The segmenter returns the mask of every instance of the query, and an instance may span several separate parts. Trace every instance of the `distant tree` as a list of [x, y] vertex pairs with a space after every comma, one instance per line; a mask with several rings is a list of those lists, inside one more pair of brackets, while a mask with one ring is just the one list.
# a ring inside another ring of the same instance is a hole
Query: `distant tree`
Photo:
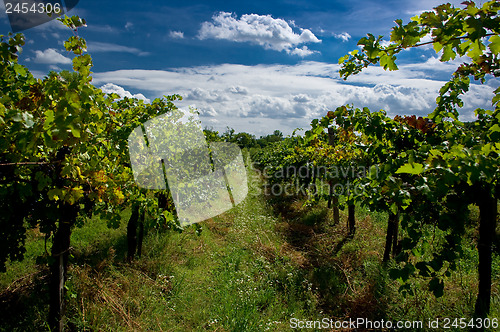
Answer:
[[234, 142], [238, 144], [241, 148], [251, 148], [257, 145], [256, 139], [254, 135], [247, 133], [243, 132], [235, 135], [234, 140]]
[[221, 136], [218, 131], [216, 131], [211, 127], [205, 127], [205, 129], [203, 129], [203, 131], [207, 141], [210, 142], [214, 142], [221, 141], [223, 140]]
[[228, 126], [227, 126], [225, 131], [222, 136], [223, 140], [227, 141], [228, 142], [233, 142], [234, 135], [235, 133], [235, 129], [231, 128]]
[[277, 130], [275, 130], [272, 134], [264, 136], [261, 136], [257, 141], [258, 145], [263, 148], [272, 143], [282, 141], [283, 139], [283, 134], [281, 131]]

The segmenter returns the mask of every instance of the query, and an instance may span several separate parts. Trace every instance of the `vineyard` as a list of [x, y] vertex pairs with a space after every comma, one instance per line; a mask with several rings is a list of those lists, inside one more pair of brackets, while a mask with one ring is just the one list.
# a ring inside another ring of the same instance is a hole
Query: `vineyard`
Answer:
[[[498, 222], [498, 200], [500, 196], [500, 86], [491, 94], [492, 109], [476, 109], [474, 121], [461, 121], [462, 98], [473, 84], [496, 84], [500, 75], [500, 3], [492, 0], [479, 6], [467, 0], [460, 9], [447, 4], [419, 14], [406, 24], [397, 19], [388, 44], [371, 34], [357, 42], [359, 47], [339, 60], [339, 75], [346, 80], [375, 64], [387, 70], [398, 70], [397, 57], [405, 50], [432, 45], [441, 62], [461, 61], [455, 72], [439, 91], [434, 111], [422, 118], [411, 114], [390, 116], [385, 112], [343, 104], [311, 122], [306, 131], [285, 137], [280, 131], [260, 138], [228, 128], [224, 134], [206, 127], [203, 131], [212, 160], [205, 170], [185, 153], [174, 156], [180, 178], [191, 167], [202, 175], [217, 167], [218, 146], [239, 146], [249, 184], [246, 199], [229, 190], [233, 209], [190, 226], [180, 219], [181, 209], [171, 178], [163, 188], [142, 188], [132, 166], [138, 157], [130, 152], [133, 132], [155, 118], [177, 115], [179, 95], [165, 96], [149, 102], [105, 93], [92, 85], [92, 58], [86, 52], [86, 41], [77, 34], [87, 23], [76, 16], [58, 19], [74, 33], [63, 45], [74, 54], [72, 71], [51, 72], [41, 80], [17, 61], [24, 42], [23, 34], [0, 36], [0, 67], [0, 269], [0, 331], [148, 331], [284, 331], [294, 327], [349, 331], [353, 326], [334, 326], [332, 322], [354, 320], [424, 322], [407, 330], [433, 330], [429, 322], [438, 319], [448, 323], [449, 330], [498, 330], [500, 315], [500, 226]], [[175, 145], [200, 141], [193, 126], [185, 136], [159, 131], [160, 141]], [[198, 203], [221, 194], [218, 190], [208, 186], [194, 188], [185, 198]], [[327, 317], [331, 325], [295, 326], [291, 323], [322, 322]], [[397, 330], [388, 325], [371, 330]], [[207, 203], [202, 210], [219, 209]], [[159, 168], [171, 166], [163, 159]], [[367, 324], [356, 330], [370, 330]]]

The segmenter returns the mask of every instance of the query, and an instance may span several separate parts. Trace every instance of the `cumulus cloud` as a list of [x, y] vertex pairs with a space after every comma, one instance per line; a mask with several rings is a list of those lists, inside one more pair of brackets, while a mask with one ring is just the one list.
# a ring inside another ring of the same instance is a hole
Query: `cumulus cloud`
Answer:
[[176, 39], [183, 39], [184, 37], [184, 33], [180, 31], [170, 31], [169, 34], [170, 37]]
[[290, 52], [289, 53], [293, 55], [297, 55], [301, 57], [305, 57], [315, 53], [320, 53], [317, 51], [312, 51], [306, 46], [301, 47], [303, 48], [296, 48], [294, 49]]
[[299, 94], [294, 96], [293, 95], [293, 100], [300, 103], [306, 103], [310, 101], [311, 99], [308, 95], [304, 94]]
[[289, 23], [281, 19], [276, 19], [269, 15], [245, 14], [238, 19], [231, 13], [221, 12], [213, 16], [212, 22], [203, 22], [197, 38], [202, 39], [217, 39], [228, 40], [236, 42], [246, 42], [259, 45], [267, 49], [278, 51], [284, 51], [289, 54], [296, 55], [303, 57], [315, 53], [306, 47], [298, 48], [298, 45], [309, 43], [318, 43], [322, 42], [308, 29], [300, 29], [300, 33], [295, 33]]
[[49, 48], [41, 52], [40, 50], [35, 51], [35, 57], [33, 61], [37, 63], [54, 65], [59, 64], [71, 64], [72, 62], [71, 58], [66, 57], [58, 52], [58, 51], [52, 48]]
[[133, 94], [126, 90], [122, 87], [115, 84], [109, 83], [106, 84], [100, 87], [103, 92], [108, 94], [115, 93], [121, 97], [122, 98], [126, 97], [129, 98], [135, 98], [143, 100], [147, 103], [151, 103], [149, 102], [151, 101], [142, 94]]
[[340, 39], [344, 42], [346, 42], [351, 39], [351, 35], [350, 34], [346, 32], [343, 32], [339, 34], [334, 34], [334, 37], [338, 39]]
[[189, 100], [199, 100], [207, 102], [218, 102], [229, 101], [230, 99], [223, 91], [213, 90], [208, 90], [200, 88], [193, 88], [195, 89], [191, 89], [190, 93], [187, 95], [186, 99]]
[[145, 56], [150, 54], [149, 52], [145, 52], [139, 49], [116, 44], [100, 42], [88, 42], [87, 45], [89, 52], [93, 53], [102, 52], [115, 52], [128, 53], [135, 54], [141, 56]]
[[229, 90], [232, 93], [236, 94], [247, 95], [249, 92], [247, 88], [240, 86], [236, 86], [229, 88]]
[[[199, 112], [200, 116], [205, 117], [213, 118], [217, 116], [218, 114], [214, 107], [210, 106], [207, 106], [199, 110]], [[214, 119], [209, 119], [212, 120], [211, 122], [213, 122]], [[196, 108], [195, 105], [192, 107]]]
[[248, 107], [243, 115], [243, 116], [255, 118], [256, 117], [264, 117], [277, 119], [291, 116], [292, 117], [297, 117], [294, 110], [293, 106], [290, 100], [286, 98], [282, 97], [269, 96], [261, 95], [255, 95], [248, 104]]
[[[311, 120], [325, 115], [327, 111], [346, 104], [352, 104], [356, 107], [367, 107], [373, 111], [384, 109], [392, 116], [400, 114], [425, 116], [433, 110], [439, 89], [445, 82], [435, 77], [448, 76], [457, 68], [452, 66], [442, 68], [435, 64], [436, 59], [431, 58], [420, 64], [401, 65], [399, 71], [388, 72], [379, 67], [369, 67], [361, 73], [352, 77], [346, 82], [339, 78], [337, 64], [308, 61], [293, 65], [261, 65], [251, 66], [228, 64], [183, 68], [172, 70], [124, 70], [93, 74], [94, 82], [103, 84], [111, 82], [118, 85], [148, 92], [155, 96], [168, 95], [178, 93], [185, 98], [176, 104], [180, 107], [194, 106], [199, 110], [203, 125], [212, 125], [218, 130], [224, 130], [228, 125], [239, 131], [245, 131], [263, 135], [277, 129], [289, 134], [297, 127], [308, 128]], [[473, 111], [477, 107], [490, 108], [492, 93], [498, 83], [484, 85], [472, 85], [470, 91], [464, 97], [465, 108], [460, 111], [462, 120], [470, 120], [474, 118]]]

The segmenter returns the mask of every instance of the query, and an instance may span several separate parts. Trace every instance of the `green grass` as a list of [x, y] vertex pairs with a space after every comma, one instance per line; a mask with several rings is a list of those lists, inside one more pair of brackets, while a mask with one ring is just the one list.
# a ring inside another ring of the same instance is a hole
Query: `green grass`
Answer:
[[[71, 265], [68, 272], [66, 326], [74, 331], [288, 331], [291, 318], [318, 320], [326, 317], [336, 320], [361, 317], [373, 320], [426, 320], [438, 317], [470, 317], [474, 305], [477, 286], [477, 253], [473, 239], [475, 233], [471, 231], [464, 247], [464, 256], [459, 262], [459, 269], [445, 281], [445, 295], [437, 300], [426, 287], [427, 280], [412, 278], [411, 282], [416, 292], [411, 296], [398, 293], [400, 282], [389, 279], [386, 267], [381, 263], [387, 223], [387, 214], [370, 212], [358, 206], [356, 211], [357, 227], [354, 239], [347, 238], [345, 210], [341, 214], [341, 222], [335, 225], [325, 202], [310, 207], [300, 198], [272, 198], [263, 196], [258, 189], [262, 184], [259, 179], [253, 178], [248, 197], [235, 208], [219, 216], [200, 223], [202, 230], [199, 236], [193, 227], [188, 227], [183, 233], [149, 230], [144, 241], [143, 256], [130, 263], [126, 263], [126, 227], [125, 222], [117, 229], [109, 229], [104, 222], [94, 218], [73, 232]], [[9, 264], [7, 273], [0, 274], [0, 301], [5, 309], [0, 315], [0, 331], [46, 331], [47, 299], [47, 268], [36, 264], [36, 257], [45, 253], [44, 237], [35, 231], [30, 231], [27, 243], [28, 252], [24, 261]], [[499, 284], [500, 258], [496, 254], [493, 265], [494, 279], [491, 318], [500, 316]], [[477, 211], [473, 209], [472, 217], [477, 219]], [[130, 216], [128, 211], [123, 217], [124, 222]]]
[[194, 330], [263, 331], [283, 330], [291, 316], [315, 317], [317, 297], [293, 256], [280, 251], [286, 243], [274, 229], [278, 221], [261, 196], [249, 195], [247, 199], [231, 211], [202, 223], [202, 231], [199, 237], [191, 227], [181, 234], [173, 233], [149, 232], [141, 258], [130, 265], [116, 261], [116, 253], [111, 250], [105, 262], [92, 266], [88, 264], [73, 266], [70, 273], [69, 290], [70, 324], [79, 329], [125, 331], [132, 329], [178, 331]]

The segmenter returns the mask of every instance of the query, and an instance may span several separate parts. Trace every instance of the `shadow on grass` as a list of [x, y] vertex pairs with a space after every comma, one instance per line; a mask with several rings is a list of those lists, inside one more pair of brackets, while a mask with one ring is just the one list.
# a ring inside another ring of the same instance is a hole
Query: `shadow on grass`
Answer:
[[0, 322], [0, 331], [45, 331], [47, 328], [44, 323], [48, 314], [48, 287], [47, 285], [49, 273], [48, 268], [41, 267], [38, 271], [17, 280], [8, 287], [0, 292]]
[[114, 238], [99, 242], [90, 246], [73, 251], [69, 264], [86, 265], [90, 266], [92, 268], [99, 268], [103, 261], [110, 258], [110, 250], [114, 251], [114, 262], [118, 263], [126, 261], [127, 249], [127, 239], [126, 234]]
[[369, 319], [385, 319], [387, 309], [384, 300], [380, 300], [381, 294], [385, 294], [386, 280], [383, 267], [374, 262], [372, 266], [365, 265], [363, 248], [366, 244], [359, 241], [365, 241], [366, 233], [370, 231], [371, 223], [365, 221], [371, 218], [358, 216], [357, 221], [359, 228], [357, 236], [352, 236], [348, 234], [346, 215], [341, 215], [341, 222], [335, 223], [333, 219], [333, 211], [327, 207], [325, 202], [310, 206], [304, 206], [305, 197], [273, 197], [270, 202], [275, 214], [280, 217], [281, 222], [277, 226], [277, 231], [283, 235], [287, 242], [305, 258], [306, 262], [301, 265], [303, 273], [310, 282], [318, 299], [318, 304], [324, 314], [330, 317], [336, 317], [340, 319], [348, 317], [363, 317]]
[[331, 239], [330, 243], [334, 249], [329, 251], [333, 255], [339, 253], [345, 244], [353, 238], [347, 234], [342, 230], [342, 226], [333, 224], [332, 211], [320, 205], [309, 207], [303, 207], [307, 197], [285, 196], [270, 196], [268, 200], [273, 208], [275, 215], [279, 216], [282, 220], [281, 231], [286, 238], [287, 242], [297, 249], [305, 252], [311, 259], [314, 263], [312, 265], [317, 266], [323, 263], [319, 257], [316, 257], [315, 252], [310, 250], [317, 239], [323, 235], [331, 235], [333, 230], [337, 237]]
[[[35, 267], [35, 272], [21, 277], [10, 284], [7, 288], [0, 290], [0, 331], [48, 331], [47, 321], [49, 297], [48, 288], [50, 273], [48, 266], [48, 255], [38, 258], [39, 263]], [[99, 232], [107, 226], [92, 229], [92, 224], [83, 228], [73, 230], [72, 241], [76, 244], [72, 248], [68, 266], [70, 268], [67, 277], [71, 277], [71, 266], [88, 266], [92, 272], [98, 272], [102, 267], [104, 262], [114, 264], [120, 262], [124, 262], [127, 251], [127, 243], [126, 234], [116, 230], [110, 230], [103, 235]], [[68, 326], [66, 330], [70, 331], [75, 330]], [[108, 262], [112, 256], [113, 262]]]
[[[303, 269], [319, 297], [319, 304], [325, 313], [340, 315], [345, 311], [345, 296], [349, 289], [349, 280], [336, 255], [340, 253], [343, 247], [353, 239], [347, 234], [347, 230], [343, 228], [344, 223], [334, 224], [332, 210], [321, 205], [304, 207], [305, 197], [289, 197], [272, 197], [268, 200], [273, 208], [275, 214], [282, 218], [278, 230], [292, 247], [301, 252], [306, 259]], [[319, 248], [320, 241], [322, 246], [328, 247], [327, 253]]]

